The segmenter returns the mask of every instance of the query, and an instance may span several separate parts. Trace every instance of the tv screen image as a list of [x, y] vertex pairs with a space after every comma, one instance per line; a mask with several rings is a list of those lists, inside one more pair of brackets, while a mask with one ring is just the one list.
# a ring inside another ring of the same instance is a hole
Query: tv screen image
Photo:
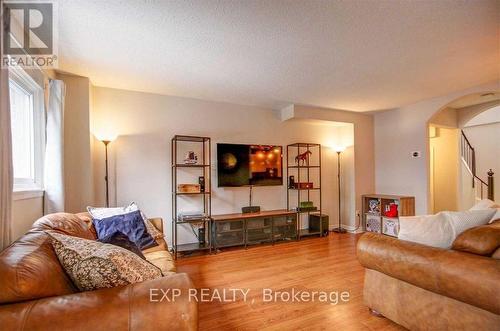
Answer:
[[254, 185], [257, 186], [274, 186], [283, 184], [282, 165], [282, 146], [266, 145], [253, 145], [233, 144], [217, 143], [218, 181], [218, 187], [233, 187]]

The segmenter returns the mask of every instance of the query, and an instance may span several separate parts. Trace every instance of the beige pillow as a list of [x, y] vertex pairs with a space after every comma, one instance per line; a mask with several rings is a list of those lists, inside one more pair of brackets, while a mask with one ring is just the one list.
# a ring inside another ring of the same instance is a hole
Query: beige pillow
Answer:
[[400, 217], [399, 222], [400, 228], [398, 236], [399, 239], [418, 243], [429, 246], [443, 248], [450, 248], [454, 239], [453, 232], [450, 223], [445, 214], [443, 212], [433, 215], [429, 215], [405, 217]]
[[483, 225], [488, 224], [493, 216], [497, 210], [489, 208], [484, 210], [476, 210], [461, 212], [444, 212], [448, 217], [453, 231], [454, 239], [459, 235], [468, 229]]
[[51, 242], [58, 258], [61, 264], [76, 286], [82, 291], [89, 291], [104, 288], [116, 287], [154, 279], [162, 277], [161, 270], [155, 266], [139, 257], [139, 256], [123, 248], [113, 245], [61, 234], [54, 232], [47, 232], [51, 237]]
[[492, 218], [491, 219], [489, 223], [491, 224], [492, 223], [498, 220], [500, 220], [500, 206], [496, 205], [495, 204], [495, 209], [496, 211]]
[[491, 200], [487, 199], [483, 199], [483, 200], [478, 201], [474, 206], [469, 209], [470, 211], [475, 210], [482, 210], [490, 208], [495, 205], [495, 202]]
[[456, 237], [468, 229], [478, 226], [488, 224], [495, 211], [492, 209], [477, 210], [462, 212], [456, 212], [444, 211], [434, 215], [430, 215], [406, 217], [399, 217], [400, 229], [398, 238], [402, 240], [410, 241], [429, 246], [448, 249], [451, 248]]

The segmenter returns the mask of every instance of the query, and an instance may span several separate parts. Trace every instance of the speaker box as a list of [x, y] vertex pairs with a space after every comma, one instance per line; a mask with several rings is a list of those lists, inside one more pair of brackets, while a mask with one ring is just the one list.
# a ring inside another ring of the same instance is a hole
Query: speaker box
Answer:
[[321, 231], [320, 230], [320, 220], [321, 218], [323, 234], [327, 235], [329, 232], [329, 216], [324, 214], [318, 215], [320, 214], [313, 214], [309, 215], [309, 230], [315, 232]]
[[245, 206], [247, 207], [242, 207], [242, 213], [259, 213], [261, 209], [260, 210], [260, 206]]

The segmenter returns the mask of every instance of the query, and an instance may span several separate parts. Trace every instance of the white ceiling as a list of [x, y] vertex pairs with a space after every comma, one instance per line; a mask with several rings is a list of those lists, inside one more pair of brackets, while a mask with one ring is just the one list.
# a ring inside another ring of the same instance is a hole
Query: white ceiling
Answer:
[[90, 77], [94, 85], [276, 108], [295, 103], [360, 111], [387, 109], [500, 79], [500, 0], [385, 1], [253, 0], [200, 0], [196, 1], [114, 0], [59, 0], [59, 48], [60, 70]]

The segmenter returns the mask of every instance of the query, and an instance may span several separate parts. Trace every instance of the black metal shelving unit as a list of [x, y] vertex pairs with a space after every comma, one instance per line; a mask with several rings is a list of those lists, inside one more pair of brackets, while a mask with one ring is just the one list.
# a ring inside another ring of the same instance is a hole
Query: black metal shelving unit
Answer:
[[[172, 163], [171, 167], [172, 185], [172, 250], [175, 260], [179, 253], [188, 253], [203, 250], [208, 250], [211, 252], [212, 245], [211, 240], [212, 225], [211, 212], [211, 139], [208, 137], [177, 135], [171, 139], [171, 157]], [[178, 192], [178, 171], [182, 169], [190, 169], [198, 169], [200, 176], [204, 176], [205, 180], [205, 190], [202, 192]], [[178, 218], [180, 212], [178, 200], [181, 197], [200, 197], [203, 205], [203, 213], [207, 217], [183, 221]], [[205, 229], [205, 233], [204, 244], [196, 243], [178, 244], [178, 226], [188, 225], [194, 230], [194, 224], [201, 224]], [[183, 164], [178, 162], [178, 156], [177, 156], [179, 144], [188, 144], [197, 143], [202, 144], [201, 149], [201, 157], [200, 164]]]
[[[319, 231], [312, 231], [308, 229], [302, 229], [302, 215], [307, 215], [308, 221], [311, 214], [315, 214], [322, 215], [322, 202], [321, 179], [321, 145], [313, 143], [294, 143], [287, 146], [287, 181], [290, 175], [295, 176], [297, 183], [301, 183], [302, 181], [311, 182], [311, 169], [318, 169], [317, 181], [313, 181], [313, 188], [292, 188], [287, 182], [287, 209], [292, 211], [291, 202], [291, 196], [292, 192], [296, 192], [297, 206], [298, 208], [305, 197], [307, 201], [311, 201], [311, 192], [318, 192], [319, 196], [319, 204], [316, 210], [297, 210], [297, 228], [298, 238], [317, 235], [323, 236], [322, 221], [319, 222]], [[301, 164], [300, 162], [291, 164], [291, 162], [295, 162], [295, 157], [304, 152], [318, 153], [317, 164], [310, 164], [310, 157], [307, 157], [305, 165]], [[290, 161], [290, 156], [294, 157]]]

